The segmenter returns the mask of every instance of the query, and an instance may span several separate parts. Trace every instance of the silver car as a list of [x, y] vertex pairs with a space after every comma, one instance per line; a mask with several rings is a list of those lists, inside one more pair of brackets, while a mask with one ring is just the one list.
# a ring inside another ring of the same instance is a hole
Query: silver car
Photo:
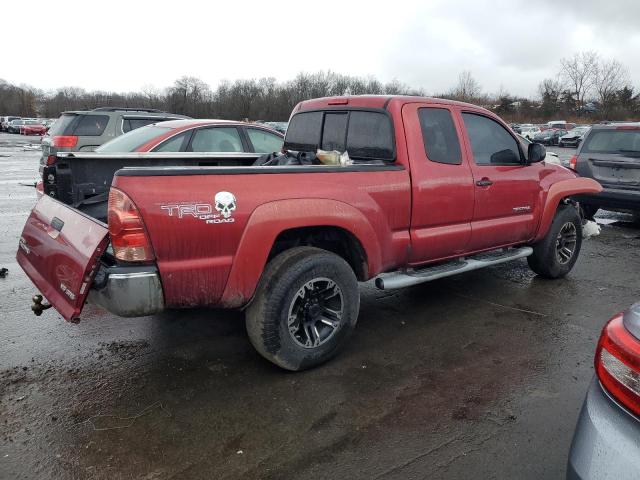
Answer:
[[570, 452], [566, 479], [575, 480], [608, 479], [615, 480], [640, 479], [640, 303], [637, 303], [626, 312], [615, 316], [605, 325], [598, 343], [595, 360], [596, 375], [590, 386], [579, 417]]

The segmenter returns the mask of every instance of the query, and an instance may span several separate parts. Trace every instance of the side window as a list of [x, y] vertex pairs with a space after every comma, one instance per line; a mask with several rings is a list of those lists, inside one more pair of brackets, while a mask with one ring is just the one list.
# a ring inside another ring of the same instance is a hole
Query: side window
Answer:
[[350, 157], [354, 159], [375, 159], [391, 161], [394, 160], [394, 146], [392, 128], [390, 119], [383, 113], [360, 111], [352, 111], [350, 114], [347, 138], [347, 151]]
[[468, 133], [472, 149], [474, 160], [477, 165], [512, 165], [521, 164], [520, 152], [516, 141], [500, 124], [489, 118], [480, 115], [469, 113], [463, 113], [463, 117], [466, 129]]
[[124, 133], [150, 124], [164, 121], [169, 120], [164, 118], [124, 118], [123, 121], [122, 128]]
[[285, 147], [287, 150], [306, 151], [316, 151], [320, 143], [320, 139], [323, 116], [323, 112], [303, 112], [293, 116], [286, 133], [285, 142]]
[[280, 152], [283, 144], [283, 140], [280, 136], [273, 134], [261, 129], [253, 128], [247, 128], [246, 130], [251, 143], [255, 152], [260, 153], [267, 153]]
[[195, 131], [192, 138], [190, 151], [195, 152], [243, 152], [242, 143], [238, 132], [235, 127], [215, 127], [213, 128], [202, 128]]
[[157, 146], [152, 149], [153, 152], [180, 152], [184, 141], [187, 136], [190, 132], [184, 132], [166, 140]]
[[439, 108], [419, 108], [418, 115], [421, 127], [425, 151], [428, 159], [433, 162], [458, 165], [462, 163], [461, 151], [459, 141], [451, 114], [450, 110]]
[[324, 150], [336, 150], [340, 152], [345, 152], [346, 133], [348, 114], [346, 113], [326, 113], [325, 115], [323, 135], [321, 148]]
[[79, 121], [76, 126], [73, 135], [82, 136], [98, 136], [102, 135], [109, 121], [109, 117], [105, 115], [84, 115]]

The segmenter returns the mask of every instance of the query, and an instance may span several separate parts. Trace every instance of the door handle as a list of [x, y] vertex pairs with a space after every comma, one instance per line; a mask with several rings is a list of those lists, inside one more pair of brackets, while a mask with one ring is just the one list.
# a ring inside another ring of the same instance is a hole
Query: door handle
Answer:
[[492, 185], [493, 183], [491, 180], [485, 177], [480, 180], [476, 182], [476, 185], [480, 187], [487, 187]]

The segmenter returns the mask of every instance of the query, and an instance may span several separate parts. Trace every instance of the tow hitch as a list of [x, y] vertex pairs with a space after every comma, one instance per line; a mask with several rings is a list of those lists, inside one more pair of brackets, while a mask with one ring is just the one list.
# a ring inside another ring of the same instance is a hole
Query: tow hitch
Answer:
[[43, 295], [37, 294], [32, 297], [33, 304], [31, 307], [32, 310], [36, 316], [40, 316], [44, 310], [51, 308], [52, 305], [48, 303], [42, 303], [43, 299]]

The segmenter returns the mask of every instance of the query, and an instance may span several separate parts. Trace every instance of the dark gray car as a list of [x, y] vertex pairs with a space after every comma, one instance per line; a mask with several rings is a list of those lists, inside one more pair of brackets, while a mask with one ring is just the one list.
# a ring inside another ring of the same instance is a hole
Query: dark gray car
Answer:
[[595, 362], [596, 375], [590, 386], [579, 417], [570, 452], [567, 473], [567, 480], [627, 480], [640, 479], [640, 303], [637, 303], [626, 312], [615, 316], [605, 325], [597, 348]]
[[79, 151], [92, 151], [104, 143], [132, 130], [154, 123], [170, 120], [183, 119], [188, 117], [151, 109], [121, 108], [104, 107], [88, 111], [71, 111], [62, 113], [42, 140], [42, 153], [40, 161], [40, 167], [45, 193], [53, 197], [59, 196], [58, 189], [66, 187], [56, 183], [57, 168], [56, 161], [56, 154], [60, 152]]
[[596, 179], [603, 187], [603, 191], [599, 194], [579, 197], [586, 217], [591, 219], [600, 207], [609, 210], [628, 212], [640, 216], [640, 123], [594, 125], [584, 138], [576, 156], [571, 160], [570, 164], [581, 176]]

